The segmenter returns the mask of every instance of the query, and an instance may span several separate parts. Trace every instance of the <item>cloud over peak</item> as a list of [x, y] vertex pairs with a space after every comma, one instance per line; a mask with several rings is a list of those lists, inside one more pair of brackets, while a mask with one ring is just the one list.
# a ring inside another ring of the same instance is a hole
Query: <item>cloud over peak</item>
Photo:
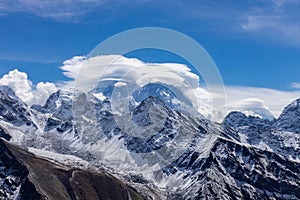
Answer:
[[[66, 76], [75, 80], [79, 72], [82, 77], [83, 76], [85, 81], [79, 85], [87, 85], [91, 89], [95, 86], [101, 74], [101, 79], [109, 81], [120, 81], [124, 83], [124, 78], [134, 79], [139, 83], [143, 83], [147, 80], [149, 82], [155, 82], [157, 77], [149, 75], [153, 73], [159, 74], [159, 80], [168, 80], [170, 74], [171, 72], [173, 78], [177, 78], [177, 83], [186, 80], [191, 83], [190, 87], [187, 91], [182, 87], [183, 93], [189, 97], [195, 109], [207, 117], [211, 115], [213, 111], [211, 107], [212, 96], [207, 90], [199, 85], [199, 77], [190, 71], [188, 66], [174, 63], [145, 63], [137, 59], [127, 58], [118, 55], [118, 59], [113, 62], [109, 68], [106, 69], [108, 60], [111, 60], [115, 56], [111, 55], [109, 56], [99, 56], [87, 59], [86, 57], [76, 56], [64, 62], [64, 64], [61, 68]], [[284, 107], [295, 99], [300, 97], [300, 90], [290, 91], [281, 91], [267, 88], [263, 88], [242, 86], [226, 86], [226, 106], [228, 110], [242, 111], [250, 115], [271, 119], [274, 117], [278, 117]], [[152, 67], [156, 70], [144, 71], [147, 67]], [[143, 71], [148, 72], [148, 76], [143, 76]], [[83, 66], [87, 69], [80, 72], [80, 71]], [[104, 86], [108, 82], [102, 82]], [[179, 84], [175, 87], [183, 86]], [[298, 84], [294, 84], [295, 88]], [[169, 84], [173, 84], [171, 81]]]
[[238, 111], [242, 112], [248, 116], [250, 115], [252, 116], [259, 117], [265, 119], [271, 120], [275, 118], [269, 109], [265, 104], [265, 103], [262, 99], [258, 98], [246, 98], [244, 99], [238, 100], [234, 102], [230, 102], [230, 105], [228, 105], [228, 109], [231, 111]]
[[[128, 82], [136, 84], [140, 87], [148, 83], [161, 82], [174, 87], [181, 91], [184, 96], [188, 97], [193, 107], [205, 116], [209, 118], [215, 111], [211, 106], [212, 100], [212, 96], [208, 90], [199, 84], [199, 77], [195, 74], [185, 65], [173, 63], [146, 63], [137, 59], [120, 56], [108, 67], [108, 62], [117, 57], [115, 55], [110, 55], [106, 56], [97, 56], [92, 58], [88, 58], [84, 56], [77, 56], [65, 61], [61, 67], [65, 76], [72, 79], [72, 81], [65, 83], [59, 87], [66, 88], [73, 87], [74, 85], [89, 89], [84, 91], [89, 91], [96, 87], [107, 87], [110, 83], [114, 88], [117, 81], [120, 88], [127, 87]], [[239, 86], [225, 86], [226, 92], [226, 106], [228, 111], [241, 111], [249, 115], [257, 116], [270, 119], [273, 117], [278, 117], [286, 105], [300, 97], [299, 83], [292, 83], [291, 86], [296, 90], [288, 91], [283, 91], [266, 88]], [[49, 95], [58, 90], [55, 84], [47, 82], [41, 82], [35, 85], [29, 80], [27, 74], [16, 69], [11, 71], [0, 79], [0, 85], [6, 85], [12, 88], [15, 92], [17, 96], [29, 105], [36, 104], [44, 104]], [[78, 83], [78, 77], [83, 82]], [[100, 77], [103, 82], [98, 82]]]
[[226, 99], [229, 111], [230, 110], [242, 111], [248, 108], [253, 111], [253, 108], [260, 108], [265, 110], [269, 110], [275, 118], [278, 117], [284, 108], [286, 106], [294, 100], [300, 97], [300, 90], [288, 91], [283, 91], [267, 88], [252, 87], [242, 86], [226, 86], [226, 93], [227, 97]]

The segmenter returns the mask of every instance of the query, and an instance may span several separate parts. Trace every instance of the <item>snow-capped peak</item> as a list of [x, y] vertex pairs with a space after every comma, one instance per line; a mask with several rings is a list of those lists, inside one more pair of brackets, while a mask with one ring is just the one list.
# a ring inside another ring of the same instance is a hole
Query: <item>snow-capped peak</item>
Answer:
[[288, 131], [298, 133], [300, 133], [300, 99], [297, 99], [292, 102], [292, 103], [285, 107], [282, 113], [278, 118], [275, 124], [273, 125], [280, 130]]

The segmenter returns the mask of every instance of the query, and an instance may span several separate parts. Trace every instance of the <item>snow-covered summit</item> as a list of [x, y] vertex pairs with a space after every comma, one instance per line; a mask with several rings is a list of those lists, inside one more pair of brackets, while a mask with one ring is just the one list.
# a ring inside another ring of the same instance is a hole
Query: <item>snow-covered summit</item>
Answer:
[[35, 110], [37, 110], [44, 113], [52, 113], [56, 111], [58, 109], [65, 104], [70, 104], [72, 103], [72, 99], [74, 96], [74, 91], [62, 90], [61, 89], [56, 92], [50, 95], [46, 102], [43, 106], [41, 105], [32, 105], [31, 108]]
[[12, 124], [15, 126], [20, 126], [24, 125], [31, 126], [35, 126], [31, 119], [31, 114], [27, 105], [18, 98], [15, 94], [12, 89], [11, 89], [7, 86], [0, 86], [0, 119], [7, 122]]
[[282, 113], [276, 121], [274, 125], [274, 127], [280, 130], [288, 131], [298, 133], [300, 133], [300, 99], [297, 99], [292, 102], [292, 103], [285, 107]]

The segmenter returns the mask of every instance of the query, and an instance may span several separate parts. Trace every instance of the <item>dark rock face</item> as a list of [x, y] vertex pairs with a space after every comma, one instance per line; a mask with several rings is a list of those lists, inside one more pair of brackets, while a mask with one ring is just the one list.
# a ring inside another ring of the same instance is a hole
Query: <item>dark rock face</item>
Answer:
[[147, 126], [153, 124], [153, 122], [150, 118], [150, 112], [151, 106], [158, 108], [167, 114], [163, 127], [159, 130], [158, 130], [157, 134], [146, 137], [135, 137], [130, 135], [126, 135], [126, 145], [129, 150], [133, 152], [140, 153], [148, 153], [157, 150], [167, 142], [171, 140], [175, 137], [176, 132], [174, 131], [176, 125], [179, 121], [180, 116], [175, 112], [165, 105], [159, 98], [150, 96], [146, 99], [140, 103], [140, 105], [133, 109], [132, 121], [141, 127]]
[[300, 163], [291, 162], [274, 153], [238, 144], [226, 139], [218, 138], [208, 157], [204, 158], [198, 157], [196, 152], [192, 153], [193, 159], [189, 159], [189, 165], [185, 167], [189, 172], [191, 178], [195, 181], [186, 188], [179, 190], [171, 196], [176, 196], [185, 199], [204, 199], [208, 198], [221, 199], [268, 199], [272, 198], [279, 199], [300, 199]]
[[284, 109], [282, 113], [279, 117], [274, 124], [274, 128], [275, 127], [280, 130], [294, 132], [299, 134], [300, 132], [300, 99], [297, 99], [286, 107]]
[[162, 84], [156, 83], [150, 83], [137, 90], [133, 93], [133, 97], [137, 102], [141, 102], [149, 97], [155, 97], [160, 99], [167, 105], [172, 109], [176, 109], [179, 108], [181, 102], [173, 92], [174, 91], [178, 93], [179, 93], [178, 88], [177, 90], [174, 86], [173, 89], [172, 87], [173, 91], [169, 90], [170, 86], [167, 87]]
[[270, 128], [272, 125], [272, 121], [270, 121], [266, 119], [262, 119], [258, 117], [250, 116], [247, 117], [244, 113], [234, 111], [236, 112], [234, 112], [229, 113], [229, 114], [224, 120], [223, 124], [226, 126], [230, 126], [234, 128], [236, 128], [244, 126], [251, 126], [259, 128], [264, 129]]
[[26, 104], [21, 101], [9, 87], [5, 86], [0, 86], [0, 112], [1, 120], [3, 120], [14, 125], [15, 126], [20, 126], [24, 125], [31, 126], [35, 126], [35, 124], [30, 120], [31, 115]]
[[37, 199], [35, 200], [43, 199], [41, 195], [37, 192], [35, 186], [29, 181], [28, 176], [29, 172], [24, 165], [21, 164], [7, 147], [5, 143], [0, 139], [0, 164], [1, 168], [0, 175], [0, 199], [15, 199], [13, 198], [21, 199]]
[[0, 142], [0, 163], [1, 167], [0, 178], [0, 199], [15, 199], [27, 200], [52, 199], [56, 200], [75, 199], [88, 200], [93, 199], [104, 200], [108, 199], [117, 200], [127, 200], [132, 199], [137, 200], [145, 198], [130, 186], [107, 173], [98, 171], [91, 171], [83, 170], [69, 166], [52, 162], [45, 159], [37, 157], [33, 154], [11, 144], [7, 146], [1, 139]]
[[87, 172], [79, 171], [72, 171], [72, 177], [69, 184], [71, 185], [70, 192], [74, 199], [81, 199], [85, 200], [94, 199], [104, 200], [109, 199], [121, 200], [122, 199], [126, 200], [133, 199], [143, 199], [143, 196], [136, 193], [136, 191], [113, 177], [107, 174], [96, 174]]
[[31, 106], [31, 109], [35, 110], [41, 113], [48, 114], [49, 116], [45, 126], [44, 131], [48, 132], [54, 129], [55, 129], [60, 133], [61, 133], [72, 130], [73, 126], [72, 120], [73, 120], [72, 106], [73, 100], [72, 102], [73, 93], [60, 90], [58, 90], [58, 91], [52, 94], [47, 100], [44, 106], [36, 105]]
[[5, 129], [0, 126], [0, 138], [3, 138], [8, 141], [12, 138], [11, 137], [6, 129]]
[[300, 121], [297, 117], [297, 112], [293, 112], [298, 109], [297, 99], [296, 101], [286, 107], [285, 111], [281, 114], [279, 118], [271, 121], [263, 119], [257, 117], [247, 116], [242, 113], [238, 112], [233, 112], [228, 115], [224, 120], [222, 125], [224, 130], [228, 133], [237, 135], [236, 140], [241, 142], [241, 137], [245, 138], [243, 142], [262, 148], [262, 146], [266, 146], [264, 148], [268, 148], [280, 155], [284, 156], [289, 159], [290, 157], [294, 159], [300, 158], [300, 150], [299, 146], [300, 142], [300, 137], [298, 136], [298, 132], [297, 128], [300, 123]]

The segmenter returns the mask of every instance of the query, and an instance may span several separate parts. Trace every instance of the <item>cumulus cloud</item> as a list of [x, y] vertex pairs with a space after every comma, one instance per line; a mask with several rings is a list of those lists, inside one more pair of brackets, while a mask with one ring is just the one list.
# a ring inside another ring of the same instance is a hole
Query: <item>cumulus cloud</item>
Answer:
[[6, 85], [8, 86], [15, 91], [16, 95], [22, 100], [29, 105], [36, 104], [44, 104], [49, 95], [58, 90], [55, 85], [55, 84], [47, 82], [45, 83], [41, 82], [37, 84], [35, 89], [31, 81], [28, 79], [28, 75], [26, 73], [18, 71], [17, 69], [11, 71], [0, 79], [0, 85]]
[[15, 91], [16, 95], [20, 98], [25, 102], [29, 102], [33, 99], [32, 88], [32, 82], [28, 80], [28, 77], [26, 73], [22, 72], [20, 72], [16, 69], [12, 71], [11, 71], [7, 74], [3, 76], [0, 80], [0, 85], [6, 85], [8, 86]]
[[32, 90], [32, 92], [34, 96], [31, 102], [31, 104], [39, 104], [43, 105], [47, 99], [50, 95], [57, 91], [57, 86], [56, 88], [55, 84], [47, 82], [40, 82], [36, 85], [36, 89], [34, 90]]

